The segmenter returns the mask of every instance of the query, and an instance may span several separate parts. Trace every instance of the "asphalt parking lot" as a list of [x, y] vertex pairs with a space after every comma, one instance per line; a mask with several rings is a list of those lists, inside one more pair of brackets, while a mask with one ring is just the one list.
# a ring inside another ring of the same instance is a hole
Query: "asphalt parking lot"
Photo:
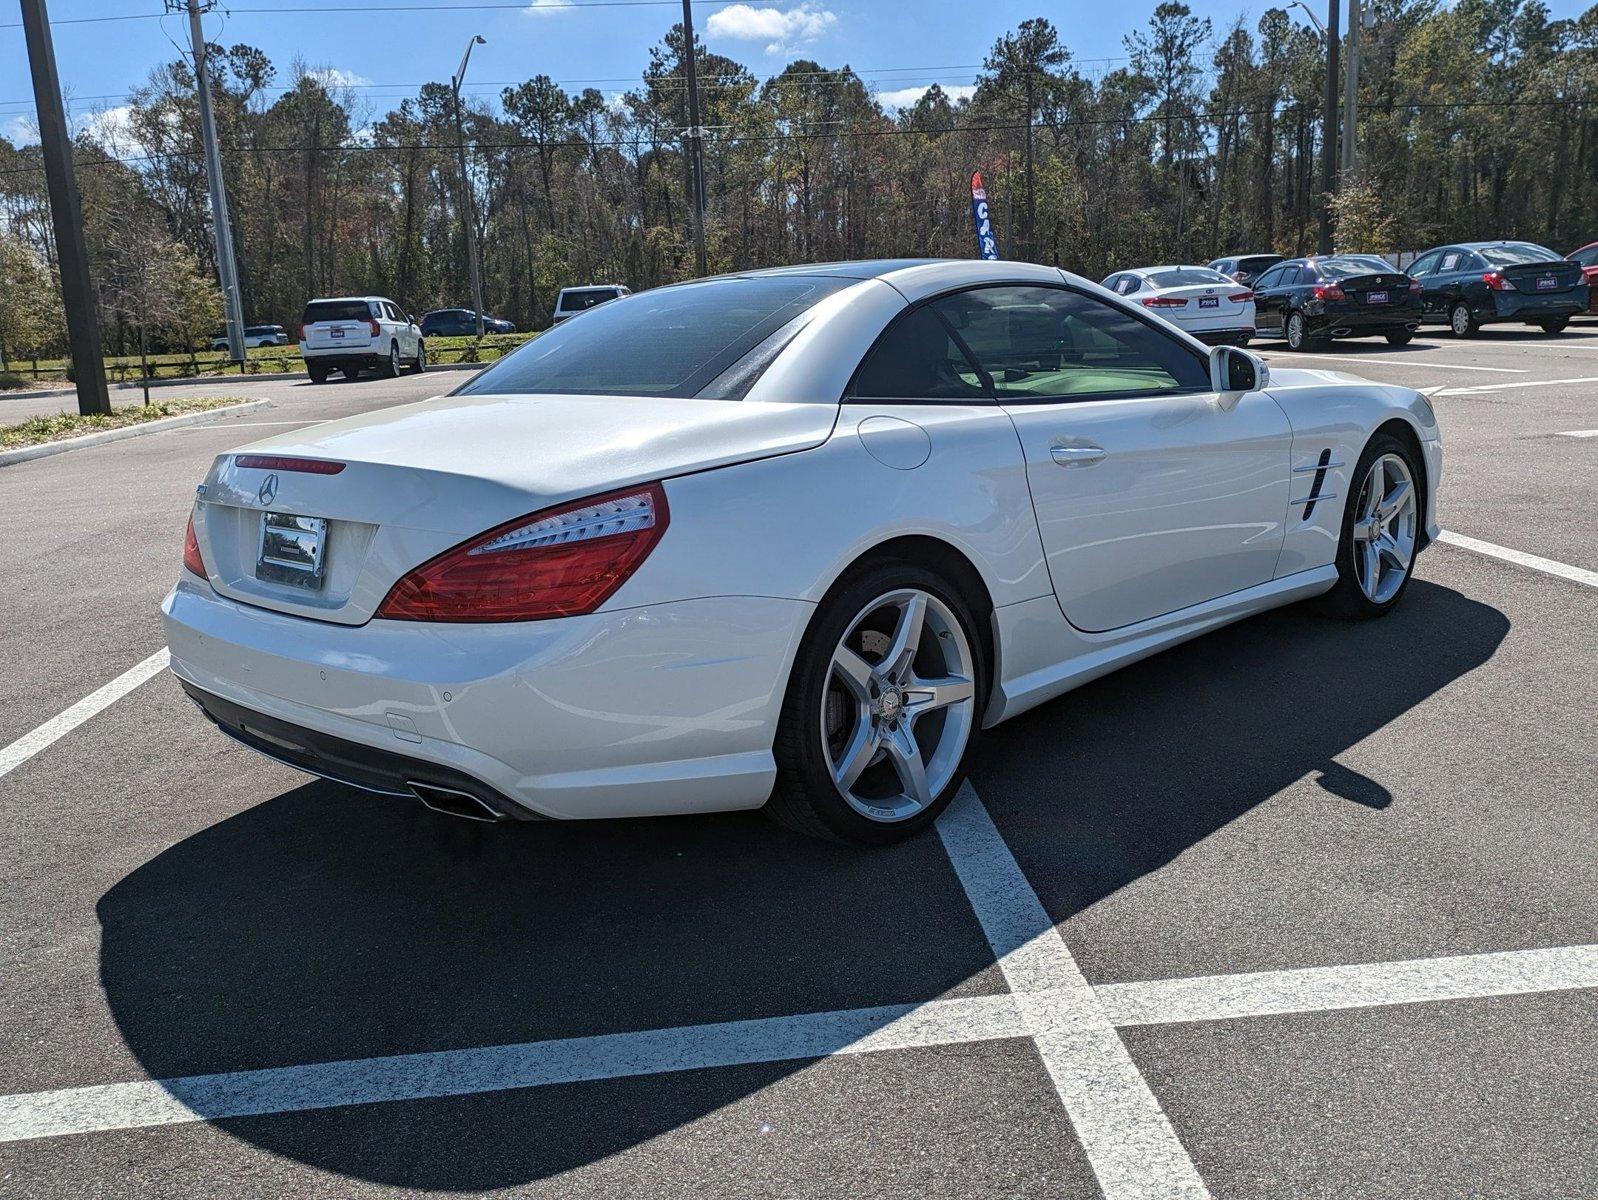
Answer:
[[227, 742], [195, 713], [162, 667], [158, 603], [174, 578], [192, 489], [214, 455], [273, 432], [446, 391], [462, 376], [225, 387], [272, 400], [236, 417], [0, 468], [0, 814], [0, 1196], [335, 1196], [504, 1191], [527, 1196], [1588, 1197], [1598, 1195], [1598, 379], [1598, 323], [1555, 336], [1490, 329], [1466, 342], [1431, 332], [1401, 350], [1366, 340], [1303, 356], [1259, 342], [1271, 364], [1344, 370], [1429, 391], [1447, 439], [1440, 517], [1451, 539], [1425, 552], [1405, 604], [1387, 621], [1342, 626], [1295, 607], [1235, 625], [1094, 683], [994, 730], [937, 836], [870, 853], [798, 839], [753, 814], [583, 825], [472, 826], [299, 775]]

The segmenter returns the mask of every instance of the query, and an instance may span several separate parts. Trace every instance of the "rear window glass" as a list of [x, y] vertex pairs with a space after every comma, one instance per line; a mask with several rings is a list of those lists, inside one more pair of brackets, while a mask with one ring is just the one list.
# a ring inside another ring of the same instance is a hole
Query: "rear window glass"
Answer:
[[1558, 261], [1560, 256], [1543, 247], [1532, 244], [1511, 244], [1499, 246], [1481, 247], [1478, 253], [1494, 266], [1499, 266]]
[[1318, 260], [1318, 268], [1322, 278], [1338, 279], [1381, 272], [1396, 272], [1396, 268], [1384, 260], [1374, 256], [1358, 255], [1349, 255]]
[[1237, 269], [1252, 272], [1260, 271], [1282, 260], [1280, 256], [1266, 255], [1243, 258], [1237, 261]]
[[831, 294], [860, 282], [852, 279], [824, 277], [763, 277], [720, 279], [656, 289], [597, 307], [580, 322], [563, 322], [476, 376], [459, 394], [539, 394], [562, 393], [639, 396], [690, 397], [698, 393], [776, 331]]
[[1153, 286], [1160, 288], [1203, 285], [1226, 284], [1233, 282], [1219, 272], [1207, 268], [1183, 267], [1153, 272], [1148, 277]]
[[562, 294], [558, 309], [563, 312], [573, 312], [582, 311], [603, 302], [617, 298], [619, 292], [614, 288], [595, 288], [597, 289], [569, 290]]
[[322, 322], [354, 320], [359, 321], [369, 320], [371, 316], [368, 303], [362, 300], [325, 300], [308, 303], [302, 317], [302, 324], [309, 324]]

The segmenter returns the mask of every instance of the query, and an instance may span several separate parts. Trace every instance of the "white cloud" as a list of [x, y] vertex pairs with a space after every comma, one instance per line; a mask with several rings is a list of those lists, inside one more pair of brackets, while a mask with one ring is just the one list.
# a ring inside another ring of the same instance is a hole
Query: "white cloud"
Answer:
[[791, 47], [812, 42], [831, 30], [839, 18], [832, 12], [807, 1], [785, 11], [774, 8], [758, 8], [740, 2], [711, 13], [705, 26], [707, 35], [737, 40], [769, 40], [764, 52], [772, 55], [784, 53]]
[[370, 79], [357, 73], [337, 68], [326, 67], [308, 71], [307, 75], [328, 89], [361, 87], [372, 83]]
[[123, 152], [133, 145], [134, 139], [129, 120], [131, 109], [125, 105], [101, 109], [90, 114], [82, 123], [81, 132], [85, 133], [95, 141], [113, 152]]
[[10, 118], [0, 125], [0, 133], [14, 145], [19, 146], [37, 143], [39, 139], [32, 116], [18, 115]]
[[573, 0], [535, 0], [535, 2], [528, 5], [524, 11], [530, 16], [541, 17], [546, 17], [570, 10], [575, 7]]
[[[912, 108], [933, 85], [920, 85], [888, 91], [881, 91], [874, 93], [874, 97], [879, 104], [886, 108]], [[940, 85], [941, 89], [952, 103], [970, 99], [977, 92], [974, 85]]]

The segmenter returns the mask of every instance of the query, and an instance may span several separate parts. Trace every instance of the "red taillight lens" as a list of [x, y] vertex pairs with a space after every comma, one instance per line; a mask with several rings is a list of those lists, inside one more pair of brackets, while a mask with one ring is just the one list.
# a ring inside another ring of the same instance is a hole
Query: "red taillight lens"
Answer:
[[208, 579], [208, 572], [198, 545], [194, 527], [193, 517], [191, 512], [186, 529], [183, 552], [183, 564], [186, 569], [202, 579]]
[[1140, 302], [1146, 307], [1155, 308], [1178, 308], [1185, 307], [1188, 302], [1186, 299], [1170, 297], [1153, 297], [1144, 299]]
[[1243, 292], [1234, 293], [1229, 296], [1229, 299], [1235, 302], [1244, 302], [1253, 300], [1254, 296], [1252, 291], [1241, 291]]
[[342, 472], [347, 464], [340, 462], [293, 457], [260, 455], [237, 455], [234, 460], [235, 466], [244, 468], [307, 473], [325, 475], [333, 475]]
[[1346, 295], [1338, 284], [1321, 284], [1314, 287], [1314, 298], [1321, 300], [1346, 300]]
[[376, 613], [378, 618], [446, 622], [502, 622], [536, 620], [590, 613], [607, 600], [639, 567], [663, 535], [669, 520], [664, 489], [656, 482], [533, 513], [490, 530], [421, 565], [396, 583]]
[[380, 322], [374, 318], [368, 321], [371, 335], [375, 338], [381, 335], [381, 327]]
[[1510, 290], [1511, 286], [1507, 280], [1500, 271], [1495, 270], [1485, 273], [1482, 277], [1483, 281], [1491, 290], [1498, 291]]
[[1420, 294], [1423, 292], [1423, 285], [1417, 280], [1412, 279], [1408, 285], [1408, 289], [1411, 293]]

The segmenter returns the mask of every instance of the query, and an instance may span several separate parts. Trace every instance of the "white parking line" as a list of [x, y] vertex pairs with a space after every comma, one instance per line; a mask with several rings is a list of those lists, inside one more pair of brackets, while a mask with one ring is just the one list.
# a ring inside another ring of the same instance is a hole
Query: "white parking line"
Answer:
[[1557, 436], [1582, 439], [1591, 438], [1598, 438], [1598, 429], [1592, 429], [1588, 430], [1580, 430], [1559, 432]]
[[1590, 586], [1598, 588], [1598, 572], [1593, 571], [1494, 544], [1444, 529], [1439, 535], [1438, 541]]
[[169, 1125], [222, 1118], [463, 1095], [710, 1068], [1026, 1037], [1027, 1030], [1011, 995], [996, 995], [684, 1027], [86, 1087], [0, 1097], [0, 1142], [109, 1130]]
[[120, 675], [62, 712], [0, 750], [0, 777], [4, 776], [164, 669], [169, 661], [169, 650], [162, 649]]
[[1384, 365], [1490, 373], [1506, 373], [1523, 374], [1530, 372], [1526, 369], [1507, 368], [1457, 364], [1428, 360], [1404, 359], [1394, 360], [1349, 354], [1331, 355], [1307, 353], [1275, 352], [1273, 361], [1291, 361], [1299, 359], [1315, 359], [1342, 362], [1352, 367], [1364, 363]]
[[1208, 1189], [1053, 923], [974, 791], [966, 784], [936, 825], [944, 846], [987, 937], [1106, 1199], [1209, 1197]]
[[1563, 385], [1598, 383], [1598, 377], [1580, 377], [1576, 378], [1506, 382], [1501, 384], [1483, 385], [1460, 388], [1446, 388], [1437, 394], [1445, 396], [1482, 394], [1517, 388], [1558, 386]]
[[1598, 987], [1598, 944], [1464, 956], [1111, 984], [1099, 987], [1096, 993], [1110, 1019], [1118, 1026], [1189, 1022], [1534, 993]]

